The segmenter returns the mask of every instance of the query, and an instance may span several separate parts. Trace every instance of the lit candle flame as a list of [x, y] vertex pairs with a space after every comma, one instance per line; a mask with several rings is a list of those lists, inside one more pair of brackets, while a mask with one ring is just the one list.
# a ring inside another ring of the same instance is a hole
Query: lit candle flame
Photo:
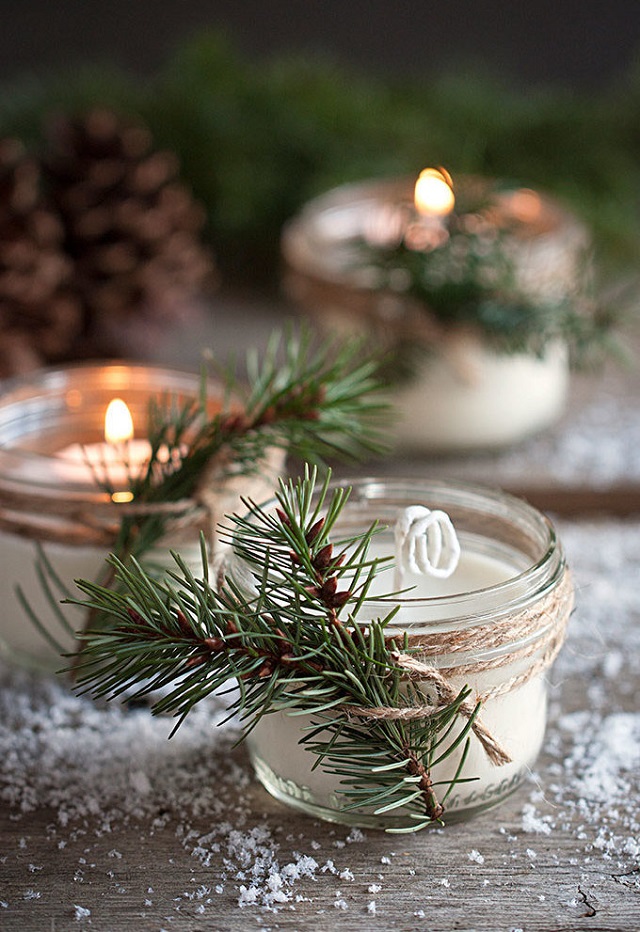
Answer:
[[414, 189], [414, 204], [418, 213], [426, 217], [444, 217], [453, 211], [455, 203], [455, 198], [452, 179], [444, 169], [427, 168], [421, 172]]
[[122, 399], [116, 398], [109, 403], [106, 411], [104, 433], [106, 442], [112, 444], [122, 443], [133, 438], [134, 432], [132, 417], [128, 407]]

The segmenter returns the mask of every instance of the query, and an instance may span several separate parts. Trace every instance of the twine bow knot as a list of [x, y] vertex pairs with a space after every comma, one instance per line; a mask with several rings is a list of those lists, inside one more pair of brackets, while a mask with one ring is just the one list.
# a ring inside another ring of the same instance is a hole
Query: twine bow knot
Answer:
[[[396, 665], [401, 668], [408, 678], [419, 681], [432, 687], [438, 702], [419, 705], [392, 707], [349, 707], [346, 713], [360, 718], [382, 720], [409, 721], [433, 717], [453, 702], [458, 694], [444, 676], [433, 666], [422, 662], [414, 656], [397, 651], [390, 651], [391, 657]], [[469, 719], [474, 716], [471, 727], [491, 762], [496, 766], [501, 766], [513, 760], [477, 717], [477, 705], [465, 700], [459, 707], [459, 714]]]

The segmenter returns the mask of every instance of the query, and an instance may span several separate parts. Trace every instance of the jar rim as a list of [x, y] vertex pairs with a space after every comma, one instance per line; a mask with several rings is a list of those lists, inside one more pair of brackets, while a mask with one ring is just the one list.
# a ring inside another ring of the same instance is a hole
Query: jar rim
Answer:
[[[333, 280], [352, 282], [353, 271], [349, 263], [338, 272], [327, 256], [339, 245], [349, 241], [354, 235], [353, 221], [338, 225], [339, 233], [327, 234], [323, 221], [328, 216], [336, 217], [349, 211], [361, 211], [373, 203], [384, 203], [400, 199], [409, 203], [413, 203], [413, 189], [417, 175], [402, 175], [373, 177], [339, 185], [308, 200], [295, 215], [282, 227], [281, 248], [285, 261], [293, 270], [323, 279], [328, 276]], [[517, 222], [517, 212], [512, 217], [522, 236], [542, 242], [555, 238], [559, 232], [582, 241], [586, 234], [584, 224], [558, 200], [545, 192], [536, 189], [535, 193], [541, 206], [541, 213], [533, 229]], [[495, 204], [501, 204], [509, 216], [508, 197], [530, 188], [520, 185], [504, 186], [493, 177], [463, 174], [455, 178], [455, 190], [463, 192], [480, 188], [493, 198]], [[362, 224], [360, 219], [356, 225], [359, 233]], [[364, 286], [366, 292], [371, 288]]]
[[[126, 399], [137, 398], [146, 405], [148, 397], [174, 394], [197, 399], [200, 393], [201, 377], [198, 373], [174, 367], [127, 360], [107, 360], [103, 361], [81, 361], [42, 369], [7, 379], [0, 390], [0, 488], [6, 488], [10, 493], [38, 496], [64, 493], [70, 497], [93, 502], [105, 501], [105, 492], [74, 477], [72, 466], [68, 477], [61, 477], [51, 466], [59, 460], [56, 445], [38, 445], [45, 429], [51, 431], [51, 423], [58, 417], [60, 425], [70, 423], [74, 410], [81, 411], [101, 398], [108, 399], [124, 395]], [[219, 382], [209, 377], [206, 382], [209, 397], [214, 401], [222, 398]], [[85, 438], [73, 435], [73, 428], [67, 427], [66, 432], [69, 436], [58, 445], [64, 446], [71, 442], [85, 442]]]
[[[539, 556], [526, 567], [503, 581], [481, 588], [448, 595], [422, 596], [399, 595], [371, 596], [365, 601], [373, 616], [376, 605], [388, 608], [395, 605], [416, 613], [416, 622], [410, 622], [410, 626], [420, 623], [434, 630], [439, 624], [449, 628], [453, 622], [458, 627], [474, 626], [526, 609], [552, 591], [560, 582], [566, 569], [565, 554], [553, 524], [547, 516], [523, 499], [497, 488], [462, 480], [360, 476], [331, 479], [329, 490], [349, 487], [350, 493], [346, 507], [361, 503], [373, 503], [382, 501], [382, 493], [399, 497], [405, 496], [406, 505], [418, 504], [426, 491], [441, 497], [429, 506], [447, 509], [442, 497], [461, 504], [470, 502], [477, 507], [490, 505], [485, 514], [520, 524], [539, 536]], [[420, 608], [427, 607], [438, 612], [448, 609], [447, 618], [434, 624], [418, 620]], [[262, 511], [276, 507], [277, 500], [273, 498], [257, 506]], [[339, 532], [339, 521], [335, 529]]]
[[[460, 495], [471, 497], [476, 502], [492, 502], [498, 512], [507, 507], [520, 518], [533, 523], [546, 535], [546, 546], [540, 557], [524, 570], [505, 581], [475, 590], [471, 594], [490, 590], [494, 592], [505, 591], [514, 584], [518, 584], [543, 570], [560, 545], [554, 526], [547, 516], [521, 498], [496, 487], [462, 480], [401, 478], [383, 479], [372, 477], [363, 477], [331, 483], [331, 488], [349, 484], [353, 489], [364, 488], [380, 483], [389, 491], [406, 487], [419, 491], [421, 486], [438, 494], [453, 493], [452, 499], [458, 499]], [[402, 602], [413, 603], [425, 601], [431, 604], [438, 604], [441, 600], [449, 602], [458, 598], [458, 595], [426, 597], [405, 597]]]

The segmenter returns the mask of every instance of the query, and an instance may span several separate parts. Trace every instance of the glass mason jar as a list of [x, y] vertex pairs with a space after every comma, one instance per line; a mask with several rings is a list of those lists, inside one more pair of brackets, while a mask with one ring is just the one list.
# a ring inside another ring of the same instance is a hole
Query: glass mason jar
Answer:
[[[455, 696], [465, 685], [471, 688], [470, 704], [482, 701], [478, 730], [471, 733], [468, 753], [459, 776], [470, 782], [457, 782], [448, 795], [443, 821], [447, 822], [469, 818], [501, 802], [519, 786], [538, 757], [545, 731], [547, 704], [546, 673], [562, 644], [574, 596], [562, 548], [549, 520], [525, 502], [501, 492], [465, 484], [426, 480], [357, 479], [335, 528], [335, 537], [346, 538], [362, 532], [377, 520], [385, 529], [375, 536], [371, 553], [376, 556], [394, 554], [393, 526], [400, 511], [415, 504], [446, 511], [455, 525], [462, 553], [458, 569], [448, 580], [408, 574], [402, 587], [417, 587], [401, 598], [382, 595], [395, 591], [390, 569], [382, 571], [367, 606], [368, 618], [383, 618], [396, 603], [401, 606], [387, 631], [390, 636], [407, 633], [409, 654], [437, 669]], [[344, 811], [345, 799], [341, 794], [340, 778], [313, 766], [315, 756], [300, 743], [313, 720], [310, 716], [292, 716], [280, 710], [264, 715], [248, 736], [249, 751], [258, 778], [273, 796], [295, 808], [326, 820], [372, 828], [397, 828], [407, 825], [401, 810], [379, 816], [369, 811]], [[429, 776], [442, 794], [457, 773], [463, 746], [435, 766]], [[227, 561], [227, 575], [243, 588], [252, 585], [246, 564], [233, 552]], [[506, 751], [508, 762], [493, 763], [480, 736], [481, 730]]]
[[[403, 274], [399, 276], [397, 289], [381, 284], [379, 272], [362, 258], [362, 239], [381, 245], [412, 202], [415, 178], [401, 177], [368, 180], [339, 186], [310, 200], [284, 227], [281, 248], [284, 264], [284, 287], [294, 302], [326, 331], [377, 340], [383, 353], [402, 345], [426, 349], [410, 380], [398, 380], [394, 396], [397, 417], [391, 427], [393, 441], [401, 449], [430, 452], [497, 448], [512, 444], [553, 424], [564, 411], [569, 383], [569, 356], [566, 343], [561, 337], [548, 342], [543, 351], [503, 352], [475, 326], [440, 319], [407, 295]], [[489, 202], [498, 227], [510, 230], [509, 248], [519, 289], [531, 298], [562, 306], [580, 295], [583, 288], [589, 239], [585, 226], [551, 197], [528, 189], [504, 189], [487, 179], [464, 176], [455, 179], [455, 195], [464, 201], [469, 196]]]
[[[178, 406], [200, 397], [199, 375], [140, 364], [92, 363], [40, 370], [35, 374], [6, 381], [0, 398], [0, 603], [0, 655], [19, 662], [51, 668], [62, 667], [59, 648], [72, 649], [75, 641], [56, 617], [35, 566], [41, 546], [54, 571], [71, 590], [75, 578], [95, 579], [103, 568], [125, 509], [132, 508], [126, 492], [110, 494], [102, 489], [88, 467], [79, 445], [103, 445], [105, 437], [105, 411], [111, 399], [120, 398], [128, 405], [133, 421], [135, 442], [145, 436], [150, 398], [171, 398]], [[237, 508], [240, 494], [263, 497], [272, 494], [281, 463], [275, 455], [259, 477], [212, 477], [207, 494], [207, 524], [210, 529], [224, 514]], [[206, 516], [189, 500], [176, 504], [172, 530], [149, 558], [173, 566], [168, 549], [177, 550], [196, 573], [201, 566], [199, 535]], [[222, 408], [222, 388], [213, 381], [208, 384], [208, 413], [212, 418]], [[17, 596], [17, 586], [22, 590], [45, 631], [44, 635], [30, 619]], [[113, 479], [113, 485], [126, 484], [126, 477]]]

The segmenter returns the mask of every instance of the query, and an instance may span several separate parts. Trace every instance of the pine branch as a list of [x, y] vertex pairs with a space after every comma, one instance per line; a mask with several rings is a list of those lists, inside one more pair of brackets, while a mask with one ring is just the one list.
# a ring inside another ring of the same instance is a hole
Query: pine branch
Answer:
[[[85, 634], [76, 669], [80, 689], [111, 699], [133, 689], [135, 699], [163, 687], [163, 695], [153, 703], [153, 712], [175, 715], [178, 726], [196, 703], [236, 682], [240, 691], [229, 707], [229, 715], [239, 715], [245, 736], [264, 715], [278, 710], [308, 717], [313, 724], [301, 742], [311, 755], [310, 763], [339, 778], [345, 810], [401, 814], [402, 830], [413, 831], [442, 818], [444, 808], [431, 769], [462, 745], [464, 760], [475, 715], [460, 715], [471, 691], [466, 686], [452, 702], [406, 720], [387, 713], [412, 707], [426, 708], [434, 703], [416, 682], [406, 679], [386, 630], [395, 613], [365, 622], [370, 587], [385, 560], [369, 558], [369, 545], [377, 530], [375, 524], [359, 536], [332, 541], [330, 535], [348, 498], [348, 489], [330, 489], [328, 476], [317, 489], [317, 472], [307, 470], [302, 481], [281, 483], [276, 510], [265, 512], [250, 502], [248, 515], [234, 518], [230, 530], [237, 556], [250, 570], [250, 581], [242, 586], [230, 578], [216, 591], [204, 577], [195, 577], [176, 553], [176, 570], [164, 583], [146, 574], [134, 559], [127, 565], [113, 555], [110, 559], [120, 584], [117, 590], [84, 580], [78, 584], [85, 597], [73, 602], [109, 619], [108, 627]], [[462, 762], [444, 795], [462, 778]]]
[[[236, 409], [225, 408], [211, 419], [207, 412], [204, 374], [201, 397], [178, 406], [170, 396], [150, 404], [148, 438], [152, 449], [148, 466], [139, 476], [132, 478], [129, 486], [136, 504], [168, 503], [194, 498], [208, 468], [214, 463], [222, 479], [226, 469], [235, 474], [251, 475], [260, 469], [269, 448], [278, 447], [293, 455], [320, 463], [329, 455], [353, 460], [383, 449], [378, 426], [385, 408], [379, 397], [380, 385], [375, 378], [377, 363], [372, 357], [362, 359], [360, 344], [348, 343], [337, 347], [330, 342], [312, 350], [310, 333], [273, 335], [263, 361], [250, 363], [251, 384], [244, 393], [231, 373], [226, 374], [224, 397], [240, 397]], [[124, 561], [131, 555], [141, 560], [166, 533], [167, 516], [161, 513], [123, 518], [114, 551]]]
[[[248, 388], [241, 387], [231, 371], [225, 374], [222, 393], [227, 402], [213, 418], [207, 410], [207, 382], [204, 370], [199, 397], [179, 404], [170, 396], [150, 401], [147, 434], [151, 450], [148, 464], [139, 474], [129, 475], [129, 491], [137, 510], [132, 515], [124, 510], [112, 551], [117, 561], [107, 562], [97, 583], [105, 590], [124, 585], [119, 568], [132, 560], [143, 561], [147, 572], [163, 572], [152, 564], [150, 553], [165, 537], [173, 515], [162, 508], [175, 502], [188, 508], [198, 508], [200, 495], [215, 470], [216, 479], [223, 481], [227, 473], [250, 475], [260, 470], [270, 449], [277, 448], [321, 464], [326, 455], [355, 459], [383, 450], [380, 428], [386, 408], [379, 393], [381, 386], [376, 377], [377, 363], [373, 357], [363, 357], [360, 343], [325, 343], [314, 349], [310, 332], [303, 330], [298, 336], [291, 331], [273, 336], [263, 360], [250, 353], [248, 364], [250, 379]], [[56, 618], [68, 634], [69, 625], [58, 605], [63, 586], [55, 577], [45, 555], [40, 553], [37, 565], [41, 586]], [[110, 624], [109, 616], [97, 606], [88, 605], [83, 631]], [[32, 611], [25, 593], [19, 594], [28, 616], [53, 646], [61, 648]], [[107, 478], [96, 475], [96, 480], [110, 495], [114, 491]], [[122, 453], [126, 467], [126, 445]]]
[[[533, 293], [519, 284], [511, 231], [481, 224], [484, 204], [470, 204], [449, 218], [449, 235], [446, 241], [431, 250], [413, 249], [403, 241], [389, 248], [374, 246], [362, 239], [357, 243], [358, 263], [376, 272], [378, 288], [401, 293], [424, 309], [426, 316], [445, 326], [471, 326], [497, 351], [503, 354], [526, 353], [542, 355], [553, 341], [564, 340], [569, 346], [572, 362], [577, 366], [603, 357], [621, 320], [620, 302], [598, 293], [589, 265], [592, 260], [585, 252], [575, 283], [568, 283], [562, 294], [551, 297]], [[430, 349], [409, 333], [403, 338], [393, 334], [397, 347], [393, 355], [395, 372], [401, 376], [413, 376], [418, 361]], [[467, 230], [466, 219], [471, 216], [479, 225], [479, 231]]]

